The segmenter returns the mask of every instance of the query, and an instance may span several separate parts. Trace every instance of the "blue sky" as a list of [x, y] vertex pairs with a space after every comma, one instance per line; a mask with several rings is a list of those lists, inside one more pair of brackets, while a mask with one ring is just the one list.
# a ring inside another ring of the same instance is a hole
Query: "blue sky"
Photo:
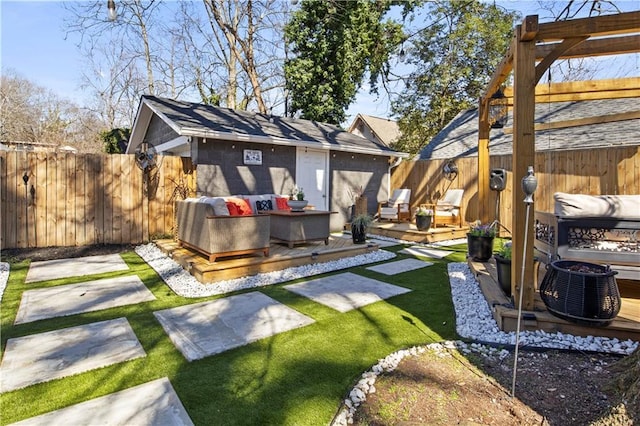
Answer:
[[[61, 1], [14, 1], [0, 0], [1, 37], [0, 54], [0, 65], [3, 71], [11, 68], [21, 76], [39, 85], [52, 90], [60, 96], [84, 105], [87, 95], [79, 89], [83, 60], [76, 46], [77, 36], [71, 36], [66, 40], [63, 25], [64, 10]], [[349, 110], [347, 124], [358, 112], [383, 117], [389, 116], [388, 100], [382, 96], [378, 98], [368, 95], [367, 90], [362, 90], [357, 101]], [[541, 22], [545, 22], [545, 12], [538, 9], [538, 1], [497, 1], [509, 9], [517, 9], [524, 15], [539, 14]], [[617, 0], [615, 4], [625, 11], [640, 10], [640, 0]], [[639, 64], [637, 58], [634, 65], [637, 76]]]

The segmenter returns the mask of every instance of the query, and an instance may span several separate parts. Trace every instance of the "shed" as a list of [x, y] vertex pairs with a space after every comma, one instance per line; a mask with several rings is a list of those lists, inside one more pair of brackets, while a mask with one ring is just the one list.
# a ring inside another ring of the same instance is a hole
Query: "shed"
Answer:
[[316, 209], [336, 211], [341, 214], [332, 215], [331, 229], [341, 229], [350, 217], [353, 191], [362, 186], [368, 199], [368, 211], [374, 213], [378, 201], [388, 199], [390, 166], [400, 159], [407, 158], [408, 154], [395, 151], [384, 145], [350, 133], [334, 125], [302, 119], [274, 116], [152, 96], [142, 96], [127, 149], [128, 154], [153, 146], [158, 154], [188, 157], [197, 168], [196, 195], [224, 196], [228, 195], [269, 193], [288, 194], [296, 187], [303, 188], [307, 199]]

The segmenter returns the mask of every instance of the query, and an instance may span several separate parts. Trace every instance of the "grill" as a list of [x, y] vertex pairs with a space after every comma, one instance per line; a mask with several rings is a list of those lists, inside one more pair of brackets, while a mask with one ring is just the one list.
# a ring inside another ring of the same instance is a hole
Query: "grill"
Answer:
[[613, 271], [609, 267], [591, 263], [575, 261], [554, 261], [549, 265], [540, 287], [540, 295], [548, 310], [554, 315], [566, 320], [578, 323], [601, 326], [608, 325], [619, 312], [621, 304], [621, 299], [615, 277], [618, 271]]

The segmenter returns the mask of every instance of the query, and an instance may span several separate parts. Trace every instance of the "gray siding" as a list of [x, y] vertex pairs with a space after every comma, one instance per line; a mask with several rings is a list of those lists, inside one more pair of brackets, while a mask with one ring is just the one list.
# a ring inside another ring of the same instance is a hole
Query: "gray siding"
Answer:
[[[260, 194], [269, 193], [286, 194], [294, 187], [296, 152], [295, 147], [290, 147], [229, 141], [209, 140], [205, 143], [200, 137], [197, 148], [198, 152], [197, 195], [220, 196], [225, 196], [237, 194]], [[262, 165], [243, 165], [243, 153], [244, 149], [262, 150]]]
[[179, 136], [173, 129], [160, 118], [155, 114], [153, 114], [146, 134], [144, 138], [144, 142], [156, 146], [158, 145], [176, 138]]

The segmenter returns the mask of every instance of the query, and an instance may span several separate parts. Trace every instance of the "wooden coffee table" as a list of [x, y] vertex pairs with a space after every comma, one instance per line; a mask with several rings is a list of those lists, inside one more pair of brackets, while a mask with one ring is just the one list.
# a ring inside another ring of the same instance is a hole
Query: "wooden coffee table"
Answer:
[[288, 248], [293, 248], [294, 244], [305, 243], [311, 241], [323, 240], [327, 246], [330, 232], [330, 215], [337, 212], [313, 210], [305, 210], [301, 212], [278, 210], [268, 211], [270, 217], [270, 238], [288, 243]]

